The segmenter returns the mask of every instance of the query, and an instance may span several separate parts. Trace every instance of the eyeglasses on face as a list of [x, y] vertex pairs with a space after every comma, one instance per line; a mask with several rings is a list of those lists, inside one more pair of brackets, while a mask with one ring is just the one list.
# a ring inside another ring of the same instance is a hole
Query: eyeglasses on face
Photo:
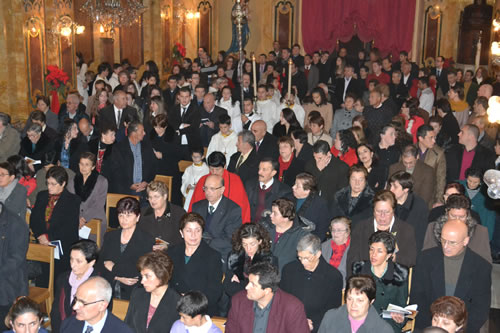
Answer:
[[77, 304], [78, 304], [84, 307], [90, 305], [94, 304], [105, 301], [103, 300], [99, 300], [91, 302], [86, 302], [76, 297], [72, 300], [71, 307], [73, 307]]

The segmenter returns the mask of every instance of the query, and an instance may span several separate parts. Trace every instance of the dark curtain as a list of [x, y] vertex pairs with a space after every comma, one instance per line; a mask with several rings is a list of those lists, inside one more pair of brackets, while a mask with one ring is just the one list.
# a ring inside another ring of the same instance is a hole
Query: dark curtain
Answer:
[[331, 51], [337, 46], [337, 40], [348, 42], [356, 33], [362, 42], [374, 41], [374, 45], [385, 55], [391, 53], [398, 59], [398, 52], [402, 50], [410, 52], [412, 41], [416, 0], [405, 0], [401, 1], [389, 0], [308, 0], [303, 2], [302, 11], [302, 31], [305, 52], [311, 53], [319, 49]]

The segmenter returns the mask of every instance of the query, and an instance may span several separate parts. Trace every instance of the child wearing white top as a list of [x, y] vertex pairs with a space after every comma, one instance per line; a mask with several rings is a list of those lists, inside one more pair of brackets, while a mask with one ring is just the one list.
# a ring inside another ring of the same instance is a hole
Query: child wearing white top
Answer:
[[206, 163], [202, 161], [204, 152], [202, 147], [198, 149], [193, 149], [191, 157], [194, 163], [186, 169], [183, 174], [182, 179], [181, 192], [185, 198], [184, 209], [187, 211], [189, 208], [191, 199], [196, 185], [199, 179], [203, 176], [209, 173], [209, 169]]
[[226, 158], [226, 167], [229, 165], [230, 158], [233, 154], [237, 152], [236, 144], [238, 139], [237, 138], [237, 133], [231, 130], [231, 120], [230, 116], [226, 115], [221, 115], [219, 118], [219, 132], [212, 136], [212, 137], [207, 150], [207, 158], [212, 152], [217, 151], [222, 152]]

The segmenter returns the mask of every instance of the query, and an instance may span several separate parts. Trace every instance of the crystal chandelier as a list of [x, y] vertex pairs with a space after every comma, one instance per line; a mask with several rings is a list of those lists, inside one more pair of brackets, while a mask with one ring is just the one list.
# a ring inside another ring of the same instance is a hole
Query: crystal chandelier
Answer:
[[82, 6], [80, 10], [86, 12], [90, 17], [93, 23], [101, 25], [101, 26], [106, 33], [109, 32], [112, 37], [115, 33], [115, 29], [124, 26], [128, 26], [138, 21], [140, 16], [148, 9], [139, 0], [87, 0]]

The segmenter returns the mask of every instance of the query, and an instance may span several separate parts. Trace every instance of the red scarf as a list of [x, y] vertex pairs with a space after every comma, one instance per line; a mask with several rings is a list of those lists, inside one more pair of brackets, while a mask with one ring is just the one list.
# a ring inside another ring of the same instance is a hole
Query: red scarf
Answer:
[[46, 207], [45, 214], [45, 219], [47, 230], [49, 229], [49, 221], [51, 217], [55, 206], [60, 197], [61, 193], [56, 195], [50, 195], [49, 193], [49, 199], [48, 203]]
[[282, 182], [283, 180], [283, 173], [289, 168], [294, 157], [294, 154], [293, 151], [290, 159], [288, 162], [284, 162], [281, 156], [279, 156], [279, 167], [280, 165], [279, 172], [279, 181]]
[[341, 245], [337, 245], [333, 240], [334, 239], [331, 240], [332, 254], [329, 263], [336, 268], [339, 266], [342, 259], [344, 253], [350, 243], [350, 237], [349, 237], [346, 243]]

